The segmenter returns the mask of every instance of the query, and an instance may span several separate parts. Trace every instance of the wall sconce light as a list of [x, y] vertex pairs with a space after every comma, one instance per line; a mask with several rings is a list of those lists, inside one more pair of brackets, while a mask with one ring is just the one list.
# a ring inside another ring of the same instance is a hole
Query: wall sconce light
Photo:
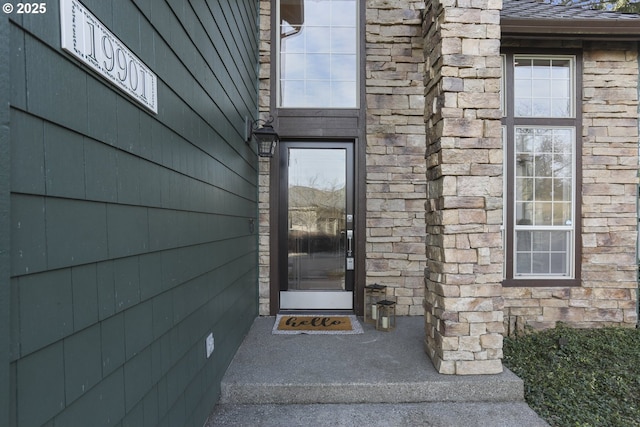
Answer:
[[[271, 124], [274, 121], [273, 116], [266, 120], [260, 119], [250, 122], [248, 118], [246, 119], [247, 127], [247, 135], [246, 142], [250, 143], [252, 139], [256, 141], [258, 149], [258, 156], [263, 157], [274, 157], [276, 146], [280, 139], [279, 136]], [[262, 126], [258, 125], [262, 122]]]

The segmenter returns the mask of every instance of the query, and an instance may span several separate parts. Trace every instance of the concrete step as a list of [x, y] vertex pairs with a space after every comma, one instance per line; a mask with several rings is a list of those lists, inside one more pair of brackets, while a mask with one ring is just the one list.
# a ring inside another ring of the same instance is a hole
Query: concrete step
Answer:
[[419, 426], [442, 427], [541, 427], [549, 426], [523, 402], [493, 403], [448, 403], [369, 404], [320, 404], [298, 405], [218, 405], [204, 427], [227, 426], [270, 427], [295, 426], [300, 427], [310, 426], [319, 427], [323, 426], [344, 427], [406, 427]]
[[377, 332], [372, 325], [363, 324], [364, 333], [356, 335], [275, 335], [271, 333], [275, 318], [263, 317], [256, 320], [228, 369], [221, 383], [221, 398], [206, 426], [385, 426], [547, 426], [524, 402], [523, 381], [508, 370], [496, 375], [451, 376], [437, 373], [424, 351], [424, 326], [422, 317], [398, 317], [396, 329], [390, 332]]
[[223, 382], [220, 403], [227, 404], [306, 404], [321, 403], [328, 404], [351, 403], [407, 403], [430, 402], [515, 402], [523, 400], [523, 382], [509, 371], [502, 374], [481, 378], [475, 377], [448, 378], [419, 381], [406, 380], [402, 381], [376, 381], [370, 378], [359, 380], [346, 380], [342, 382], [315, 382], [300, 380], [295, 381], [262, 383], [246, 382]]
[[221, 386], [221, 403], [242, 404], [375, 403], [506, 401], [523, 401], [523, 381], [509, 371], [494, 375], [451, 376], [437, 373], [424, 351], [424, 326], [422, 317], [398, 317], [396, 329], [390, 332], [379, 332], [370, 324], [363, 324], [364, 333], [356, 335], [273, 335], [271, 331], [274, 323], [274, 317], [263, 317], [256, 320], [223, 378]]

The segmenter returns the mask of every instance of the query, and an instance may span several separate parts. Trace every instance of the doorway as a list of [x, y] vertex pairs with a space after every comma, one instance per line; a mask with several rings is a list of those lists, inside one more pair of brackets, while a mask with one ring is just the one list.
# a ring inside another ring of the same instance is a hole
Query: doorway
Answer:
[[354, 288], [355, 266], [354, 165], [353, 142], [282, 142], [280, 146], [280, 200], [278, 220], [280, 233], [278, 241], [280, 284], [279, 297], [281, 310], [352, 310], [354, 306]]

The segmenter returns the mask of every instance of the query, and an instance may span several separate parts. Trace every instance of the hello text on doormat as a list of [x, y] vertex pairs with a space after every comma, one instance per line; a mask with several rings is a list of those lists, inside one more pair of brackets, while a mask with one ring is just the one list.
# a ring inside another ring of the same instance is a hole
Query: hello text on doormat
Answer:
[[273, 334], [284, 333], [325, 334], [338, 333], [347, 334], [362, 333], [361, 327], [355, 316], [333, 316], [311, 315], [278, 315], [273, 330]]

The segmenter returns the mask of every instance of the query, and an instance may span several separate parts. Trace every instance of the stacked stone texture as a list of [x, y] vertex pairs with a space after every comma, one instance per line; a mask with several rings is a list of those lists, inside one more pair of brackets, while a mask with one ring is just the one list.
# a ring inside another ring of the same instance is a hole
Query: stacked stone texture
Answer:
[[[503, 163], [499, 105], [500, 49], [499, 0], [446, 0], [427, 2], [422, 22], [419, 13], [426, 3], [406, 0], [369, 0], [366, 13], [367, 178], [367, 283], [383, 283], [398, 302], [398, 314], [425, 315], [427, 352], [440, 372], [453, 374], [492, 373], [501, 371], [502, 333], [515, 331], [527, 325], [537, 328], [553, 327], [558, 320], [579, 327], [610, 325], [635, 326], [637, 297], [636, 266], [638, 142], [638, 46], [622, 42], [594, 43], [539, 41], [533, 43], [504, 41], [501, 47], [584, 48], [582, 156], [582, 231], [581, 287], [557, 287], [501, 288], [503, 254], [501, 246]], [[269, 315], [269, 161], [260, 159], [259, 191], [260, 315]], [[260, 0], [260, 115], [267, 117], [270, 107], [270, 0]]]
[[[582, 233], [581, 286], [564, 288], [505, 288], [503, 294], [505, 301], [505, 321], [509, 333], [521, 332], [527, 325], [537, 329], [552, 327], [560, 321], [576, 327], [593, 327], [609, 325], [634, 326], [637, 321], [637, 263], [636, 259], [638, 159], [638, 53], [637, 44], [620, 42], [590, 42], [583, 45], [576, 42], [569, 46], [547, 41], [547, 47], [577, 47], [583, 49], [582, 144], [582, 205], [578, 208], [582, 218]], [[523, 42], [514, 45], [528, 47]]]
[[425, 251], [424, 205], [426, 188], [424, 153], [425, 148], [423, 60], [420, 11], [425, 3], [405, 0], [376, 0], [367, 2], [366, 19], [366, 97], [367, 119], [366, 178], [367, 215], [366, 224], [366, 280], [368, 284], [377, 283], [387, 285], [387, 295], [397, 301], [397, 315], [423, 315]]
[[501, 63], [499, 15], [502, 1], [484, 0], [439, 0], [428, 2], [423, 24], [425, 63], [425, 116], [427, 132], [427, 198], [426, 209], [428, 265], [425, 274], [425, 348], [438, 371], [447, 374], [489, 374], [502, 372], [503, 303], [501, 286], [503, 257], [501, 231], [502, 218], [503, 158], [501, 133], [500, 90]]
[[[269, 189], [270, 177], [270, 158], [259, 158], [259, 183], [258, 206], [259, 221], [258, 226], [259, 240], [258, 244], [259, 258], [259, 315], [270, 315], [270, 223], [269, 219], [270, 211], [270, 194]], [[271, 63], [270, 59], [271, 51], [271, 0], [260, 0], [260, 30], [259, 53], [259, 108], [260, 118], [265, 119], [270, 116], [270, 83]]]

